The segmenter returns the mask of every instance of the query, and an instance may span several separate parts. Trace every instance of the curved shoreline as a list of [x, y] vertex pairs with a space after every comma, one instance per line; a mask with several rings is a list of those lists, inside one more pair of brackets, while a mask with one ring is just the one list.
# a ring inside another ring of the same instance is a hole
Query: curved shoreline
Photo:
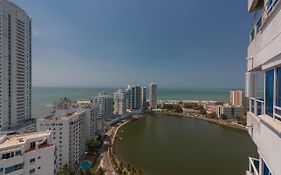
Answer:
[[170, 112], [157, 112], [158, 114], [162, 114], [170, 116], [172, 115], [173, 116], [184, 117], [196, 119], [210, 122], [218, 124], [224, 126], [245, 131], [247, 132], [248, 131], [246, 126], [241, 125], [237, 123], [225, 121], [224, 120], [208, 118], [203, 116], [196, 116], [192, 114], [188, 114], [188, 115], [178, 113]]

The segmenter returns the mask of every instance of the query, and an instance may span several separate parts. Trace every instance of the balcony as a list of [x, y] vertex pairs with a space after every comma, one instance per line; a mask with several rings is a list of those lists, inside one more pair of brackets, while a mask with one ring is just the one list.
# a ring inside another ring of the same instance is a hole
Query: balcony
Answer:
[[248, 11], [251, 12], [255, 11], [261, 8], [262, 8], [264, 1], [265, 0], [248, 0]]
[[[280, 11], [281, 7], [281, 0], [271, 0], [265, 5], [263, 9], [253, 28], [250, 33], [250, 43], [248, 49], [248, 58], [253, 58], [247, 61], [252, 63], [248, 63], [248, 71], [254, 70], [265, 63], [281, 54], [280, 44], [281, 42], [281, 15]], [[254, 1], [256, 0], [251, 0]]]
[[259, 159], [257, 159], [249, 157], [249, 170], [247, 171], [247, 175], [259, 175], [259, 166], [260, 162]]
[[255, 116], [262, 115], [264, 112], [264, 101], [262, 99], [250, 98], [249, 99], [249, 112], [252, 112]]

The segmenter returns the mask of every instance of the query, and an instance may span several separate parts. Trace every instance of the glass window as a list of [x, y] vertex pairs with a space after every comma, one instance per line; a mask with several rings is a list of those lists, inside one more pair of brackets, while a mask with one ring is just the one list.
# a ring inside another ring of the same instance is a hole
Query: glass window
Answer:
[[277, 68], [277, 84], [276, 97], [277, 95], [276, 100], [276, 106], [277, 106], [281, 107], [281, 67]]
[[31, 158], [33, 159], [30, 159], [30, 164], [34, 164], [35, 162], [35, 158]]
[[274, 83], [274, 69], [273, 69], [266, 71], [266, 79], [265, 96], [266, 110], [265, 110], [267, 115], [272, 116], [273, 116], [273, 99]]
[[263, 175], [271, 175], [271, 174], [268, 167], [267, 166], [263, 161]]

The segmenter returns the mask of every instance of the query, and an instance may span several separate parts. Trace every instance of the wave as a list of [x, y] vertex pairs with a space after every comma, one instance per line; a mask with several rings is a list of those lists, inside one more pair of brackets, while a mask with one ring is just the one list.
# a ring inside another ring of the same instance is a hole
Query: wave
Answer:
[[45, 107], [52, 107], [54, 105], [52, 104], [49, 104], [45, 105]]

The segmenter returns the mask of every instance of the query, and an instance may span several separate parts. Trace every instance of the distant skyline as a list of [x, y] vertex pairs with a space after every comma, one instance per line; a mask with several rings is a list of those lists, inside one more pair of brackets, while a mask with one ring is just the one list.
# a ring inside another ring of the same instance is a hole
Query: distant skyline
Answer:
[[41, 0], [12, 0], [18, 5], [25, 10], [32, 19], [33, 31], [33, 86], [48, 87], [123, 87], [129, 83], [148, 85], [150, 81], [155, 81], [162, 87], [190, 87], [213, 88], [244, 88], [245, 59], [247, 54], [247, 48], [252, 21], [251, 17], [247, 12], [247, 1], [221, 0], [121, 0], [62, 0], [58, 1], [52, 0], [45, 1]]

